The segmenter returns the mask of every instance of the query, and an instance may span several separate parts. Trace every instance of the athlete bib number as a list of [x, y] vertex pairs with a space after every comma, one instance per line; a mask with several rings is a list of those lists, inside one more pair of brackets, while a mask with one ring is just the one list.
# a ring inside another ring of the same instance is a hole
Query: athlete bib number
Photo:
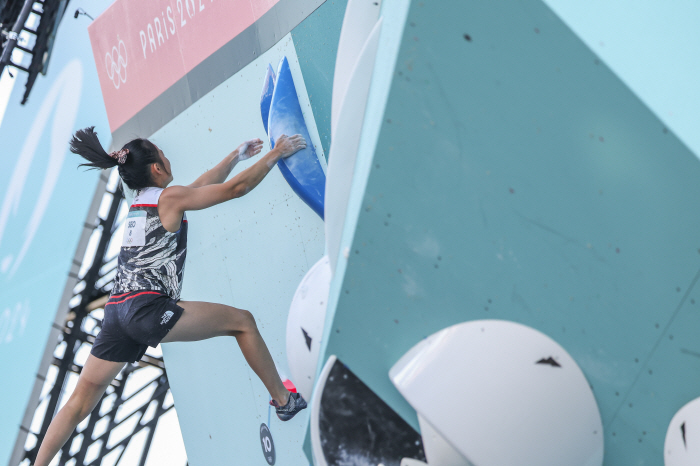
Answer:
[[140, 247], [145, 246], [146, 226], [147, 213], [144, 211], [134, 211], [129, 213], [126, 219], [126, 227], [124, 231], [124, 235], [122, 247]]

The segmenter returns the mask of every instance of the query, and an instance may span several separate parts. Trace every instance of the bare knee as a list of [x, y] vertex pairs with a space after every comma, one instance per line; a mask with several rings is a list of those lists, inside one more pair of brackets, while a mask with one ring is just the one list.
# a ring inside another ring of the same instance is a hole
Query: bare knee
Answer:
[[237, 334], [243, 332], [258, 332], [257, 324], [254, 317], [252, 313], [246, 310], [240, 309], [232, 308], [233, 320], [232, 333]]
[[81, 396], [76, 396], [74, 391], [74, 394], [69, 399], [64, 408], [71, 418], [73, 418], [76, 425], [83, 421], [93, 410], [95, 404]]
[[255, 318], [252, 313], [246, 310], [242, 310], [243, 316], [244, 326], [247, 331], [253, 330], [257, 331], [257, 324]]

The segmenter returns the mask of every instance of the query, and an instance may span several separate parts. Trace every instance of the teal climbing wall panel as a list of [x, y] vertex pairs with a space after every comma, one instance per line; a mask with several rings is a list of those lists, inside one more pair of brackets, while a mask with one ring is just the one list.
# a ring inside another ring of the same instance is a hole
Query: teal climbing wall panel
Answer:
[[340, 33], [347, 3], [347, 0], [326, 0], [316, 11], [296, 27], [291, 33], [298, 53], [300, 66], [309, 94], [309, 98], [319, 132], [321, 142], [325, 156], [328, 157], [330, 146], [330, 136], [332, 88], [337, 50]]
[[[327, 324], [325, 357], [336, 353], [362, 380], [417, 428], [415, 413], [394, 388], [387, 375], [390, 367], [417, 341], [442, 328], [466, 320], [493, 318], [517, 321], [540, 330], [559, 342], [576, 359], [592, 386], [605, 424], [605, 465], [662, 465], [664, 433], [672, 416], [680, 407], [700, 394], [700, 346], [695, 335], [699, 324], [700, 228], [696, 213], [700, 190], [700, 161], [541, 0], [478, 2], [471, 0], [411, 1], [394, 66], [379, 65], [382, 54], [391, 56], [390, 32], [384, 31], [367, 116], [378, 123], [366, 122], [359, 156], [367, 179], [356, 180], [344, 240], [349, 248], [331, 290], [332, 321]], [[382, 81], [391, 81], [387, 94], [378, 90]]]

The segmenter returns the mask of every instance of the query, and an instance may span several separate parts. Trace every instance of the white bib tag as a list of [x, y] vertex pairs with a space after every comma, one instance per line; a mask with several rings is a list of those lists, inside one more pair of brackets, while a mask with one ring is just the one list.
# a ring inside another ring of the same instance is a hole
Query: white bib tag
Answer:
[[128, 214], [126, 221], [126, 227], [124, 231], [124, 235], [122, 247], [140, 247], [145, 246], [146, 226], [147, 212], [143, 211], [133, 211]]

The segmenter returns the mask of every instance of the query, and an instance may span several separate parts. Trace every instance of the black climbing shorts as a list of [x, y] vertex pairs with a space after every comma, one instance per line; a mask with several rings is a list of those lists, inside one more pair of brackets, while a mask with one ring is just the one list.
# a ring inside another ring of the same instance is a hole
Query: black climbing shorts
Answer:
[[102, 327], [92, 347], [91, 354], [100, 359], [116, 362], [138, 362], [144, 354], [148, 346], [156, 347], [172, 328], [180, 317], [184, 309], [177, 304], [175, 300], [160, 292], [140, 290], [111, 296], [105, 306]]

